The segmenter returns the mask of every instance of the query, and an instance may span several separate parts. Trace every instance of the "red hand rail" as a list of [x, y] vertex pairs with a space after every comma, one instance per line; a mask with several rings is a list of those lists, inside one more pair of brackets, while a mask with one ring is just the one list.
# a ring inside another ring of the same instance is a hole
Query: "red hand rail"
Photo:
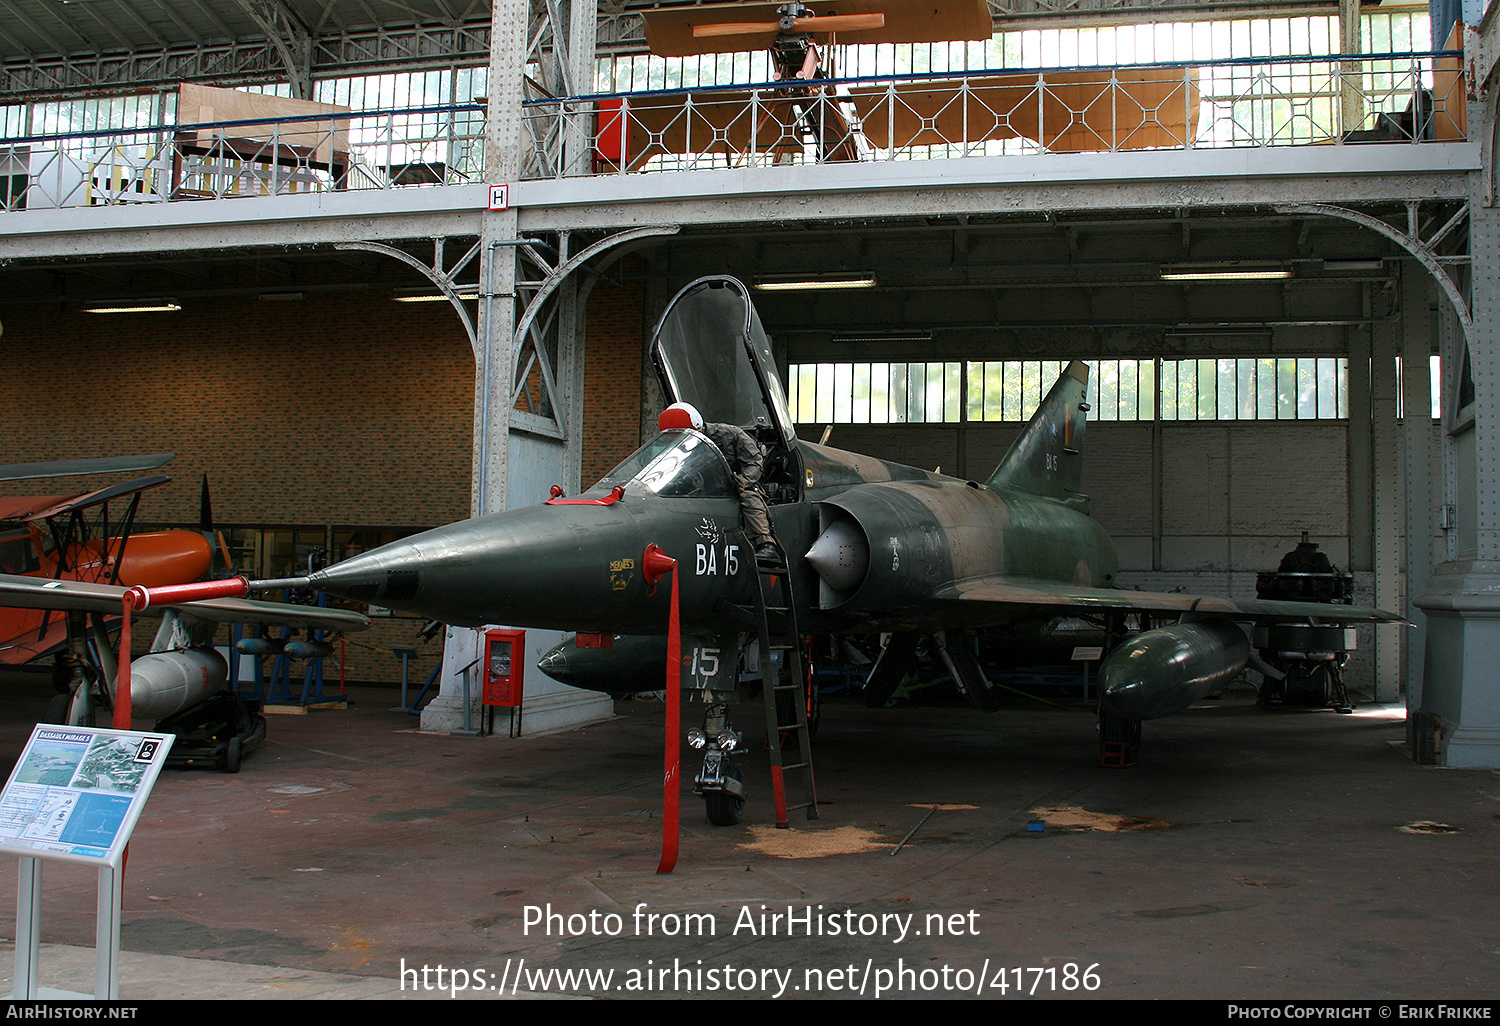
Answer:
[[677, 860], [679, 844], [680, 762], [681, 648], [679, 622], [679, 600], [677, 562], [653, 543], [647, 546], [642, 563], [642, 578], [653, 587], [667, 573], [672, 572], [672, 583], [665, 685], [666, 695], [666, 714], [664, 752], [663, 846], [657, 874], [672, 873]]

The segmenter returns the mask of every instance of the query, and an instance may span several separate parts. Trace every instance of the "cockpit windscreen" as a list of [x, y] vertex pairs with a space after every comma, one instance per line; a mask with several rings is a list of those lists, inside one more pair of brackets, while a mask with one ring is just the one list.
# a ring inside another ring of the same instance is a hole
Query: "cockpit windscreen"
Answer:
[[691, 430], [666, 431], [644, 445], [587, 491], [587, 495], [607, 494], [614, 486], [624, 484], [627, 496], [640, 487], [663, 497], [731, 497], [737, 495], [727, 464], [717, 448], [703, 435]]

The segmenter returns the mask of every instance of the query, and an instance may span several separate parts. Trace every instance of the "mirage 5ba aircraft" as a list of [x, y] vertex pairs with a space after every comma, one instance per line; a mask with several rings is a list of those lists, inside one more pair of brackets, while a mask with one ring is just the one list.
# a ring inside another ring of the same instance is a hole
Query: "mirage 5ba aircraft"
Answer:
[[[667, 401], [691, 403], [706, 421], [743, 425], [767, 453], [763, 486], [782, 548], [796, 634], [889, 634], [865, 687], [882, 699], [897, 685], [924, 637], [931, 640], [962, 692], [981, 709], [994, 710], [997, 698], [974, 653], [975, 636], [1078, 616], [1104, 621], [1116, 643], [1100, 668], [1102, 736], [1113, 743], [1134, 745], [1141, 721], [1178, 712], [1235, 677], [1253, 657], [1241, 621], [1357, 624], [1401, 619], [1379, 610], [1288, 601], [1240, 600], [1119, 589], [1116, 550], [1079, 491], [1087, 366], [1071, 362], [988, 481], [961, 480], [797, 439], [765, 333], [744, 285], [730, 277], [708, 277], [687, 285], [670, 304], [652, 340], [653, 359]], [[668, 591], [648, 581], [647, 548], [654, 545], [679, 561], [684, 686], [701, 692], [710, 706], [734, 692], [740, 648], [756, 617], [759, 568], [740, 521], [740, 501], [730, 466], [707, 436], [689, 427], [668, 427], [582, 495], [504, 512], [456, 523], [381, 547], [291, 583], [465, 627], [495, 624], [573, 631], [598, 637], [661, 635], [668, 629]], [[627, 642], [608, 651], [551, 653], [549, 672], [566, 681], [607, 691], [618, 687], [642, 652], [664, 650]], [[738, 783], [699, 774], [705, 798]], [[709, 738], [726, 736], [714, 719]]]

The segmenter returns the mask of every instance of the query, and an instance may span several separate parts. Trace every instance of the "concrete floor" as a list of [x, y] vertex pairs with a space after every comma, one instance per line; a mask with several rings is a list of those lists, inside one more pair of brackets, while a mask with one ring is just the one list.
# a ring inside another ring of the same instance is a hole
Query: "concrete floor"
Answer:
[[[659, 877], [661, 707], [633, 702], [617, 720], [562, 734], [516, 740], [417, 734], [413, 718], [390, 711], [393, 692], [364, 691], [350, 709], [271, 718], [269, 742], [237, 773], [167, 771], [135, 833], [126, 877], [121, 998], [441, 996], [540, 996], [1007, 996], [1123, 998], [1500, 999], [1500, 773], [1417, 767], [1401, 752], [1402, 709], [1363, 706], [1354, 713], [1259, 710], [1248, 691], [1147, 726], [1145, 757], [1134, 769], [1100, 769], [1086, 708], [1008, 709], [987, 717], [962, 707], [870, 711], [855, 703], [829, 703], [816, 749], [822, 819], [775, 830], [757, 707], [739, 715], [752, 754], [741, 761], [754, 794], [741, 826], [713, 829], [686, 796], [678, 871]], [[46, 868], [43, 972], [53, 986], [92, 990], [95, 873], [54, 862]], [[7, 683], [0, 752], [12, 764], [46, 682]], [[0, 864], [0, 936], [13, 937], [15, 875]], [[792, 912], [822, 932], [764, 935], [762, 914]], [[614, 970], [607, 984], [566, 981], [547, 970]], [[12, 956], [0, 954], [0, 985], [8, 988]], [[938, 806], [898, 854], [892, 848]]]

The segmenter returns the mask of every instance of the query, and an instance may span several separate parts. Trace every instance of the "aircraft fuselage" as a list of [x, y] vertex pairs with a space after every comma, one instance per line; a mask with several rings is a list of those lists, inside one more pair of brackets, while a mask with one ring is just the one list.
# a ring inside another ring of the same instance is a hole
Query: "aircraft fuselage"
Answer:
[[[597, 488], [577, 499], [563, 499], [462, 521], [383, 546], [312, 575], [314, 586], [336, 595], [466, 627], [493, 624], [594, 633], [661, 634], [668, 625], [668, 588], [648, 586], [640, 571], [644, 550], [653, 543], [678, 561], [682, 625], [689, 630], [724, 630], [726, 606], [752, 607], [756, 573], [753, 551], [740, 529], [739, 499], [731, 495], [661, 495], [630, 483], [614, 501]], [[997, 492], [969, 482], [805, 442], [799, 445], [801, 498], [771, 505], [774, 528], [789, 558], [803, 627], [818, 632], [916, 628], [929, 616], [922, 600], [939, 584], [1007, 572], [1030, 580], [1108, 587], [1115, 569], [1114, 549], [1106, 534], [1084, 514], [1046, 499]], [[859, 579], [835, 589], [803, 557], [832, 526], [864, 551]], [[975, 608], [976, 624], [995, 621], [993, 612]]]

